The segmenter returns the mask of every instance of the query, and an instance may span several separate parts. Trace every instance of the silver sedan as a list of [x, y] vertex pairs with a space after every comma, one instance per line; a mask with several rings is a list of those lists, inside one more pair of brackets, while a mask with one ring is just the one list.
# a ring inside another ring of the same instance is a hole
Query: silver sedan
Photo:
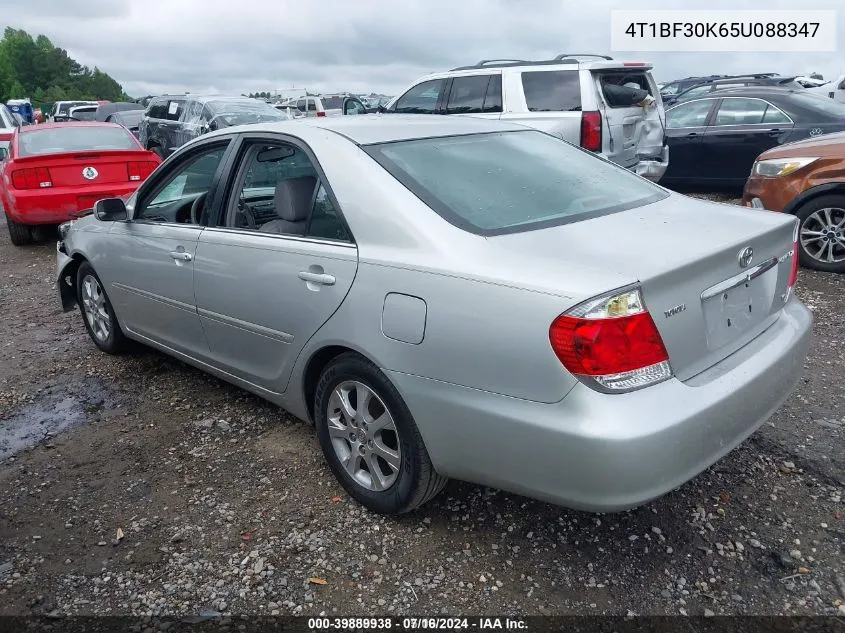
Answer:
[[237, 127], [203, 136], [178, 150], [127, 199], [100, 200], [90, 215], [62, 226], [58, 252], [58, 288], [65, 311], [78, 306], [92, 340], [105, 353], [119, 353], [132, 338], [272, 401], [314, 427], [331, 470], [352, 497], [378, 513], [408, 512], [438, 494], [448, 477], [471, 481], [576, 508], [606, 512], [634, 507], [677, 487], [722, 457], [756, 430], [786, 398], [802, 374], [812, 317], [792, 291], [797, 276], [796, 221], [790, 216], [688, 199], [543, 132], [504, 122], [466, 118], [367, 115]]

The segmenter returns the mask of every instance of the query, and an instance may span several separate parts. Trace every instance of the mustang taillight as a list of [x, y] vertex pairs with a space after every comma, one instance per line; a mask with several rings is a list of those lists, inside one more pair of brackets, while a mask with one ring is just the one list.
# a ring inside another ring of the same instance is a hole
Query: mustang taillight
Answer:
[[607, 392], [624, 392], [645, 387], [670, 378], [672, 374], [668, 354], [654, 322], [645, 307], [640, 290], [636, 288], [619, 294], [607, 295], [588, 301], [557, 317], [551, 325], [549, 335], [552, 348], [564, 367], [577, 378], [592, 387]]
[[131, 181], [144, 181], [152, 172], [156, 167], [156, 163], [149, 161], [143, 161], [139, 162], [131, 162], [127, 163], [128, 179]]
[[17, 170], [12, 172], [12, 184], [17, 189], [30, 189], [47, 188], [52, 187], [52, 182], [49, 170], [46, 168], [29, 168]]

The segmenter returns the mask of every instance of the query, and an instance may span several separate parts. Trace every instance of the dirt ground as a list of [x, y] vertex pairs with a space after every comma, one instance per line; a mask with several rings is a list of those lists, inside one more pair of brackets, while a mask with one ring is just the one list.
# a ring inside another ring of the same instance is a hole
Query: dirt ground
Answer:
[[19, 249], [10, 244], [5, 226], [0, 226], [0, 615], [49, 614], [405, 614], [409, 613], [584, 614], [845, 614], [845, 441], [845, 277], [801, 270], [797, 292], [815, 314], [813, 342], [800, 388], [762, 430], [716, 465], [675, 492], [632, 512], [602, 516], [577, 512], [469, 484], [452, 481], [438, 499], [400, 520], [375, 516], [355, 504], [341, 490], [326, 467], [311, 429], [257, 398], [158, 353], [147, 350], [116, 358], [99, 353], [87, 337], [78, 313], [61, 313], [54, 285], [54, 241]]

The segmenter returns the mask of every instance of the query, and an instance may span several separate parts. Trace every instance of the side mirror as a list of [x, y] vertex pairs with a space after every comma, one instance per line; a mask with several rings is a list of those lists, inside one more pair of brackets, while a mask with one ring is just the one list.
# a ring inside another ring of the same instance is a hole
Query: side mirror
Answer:
[[124, 201], [120, 198], [105, 198], [97, 201], [94, 205], [94, 213], [98, 220], [105, 222], [127, 220], [128, 214]]

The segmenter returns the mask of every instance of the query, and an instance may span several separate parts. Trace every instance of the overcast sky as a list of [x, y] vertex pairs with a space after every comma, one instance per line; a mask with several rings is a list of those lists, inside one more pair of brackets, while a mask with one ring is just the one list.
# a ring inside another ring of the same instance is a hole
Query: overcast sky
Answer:
[[[607, 0], [29, 0], [0, 0], [0, 24], [22, 28], [34, 35], [43, 33], [80, 63], [107, 71], [133, 96], [171, 92], [239, 93], [296, 87], [322, 92], [339, 91], [396, 93], [422, 74], [495, 57], [542, 59], [564, 52], [597, 52], [630, 59], [644, 59], [653, 63], [658, 81], [697, 74], [745, 72], [823, 73], [826, 79], [845, 72], [845, 7], [840, 0], [815, 0], [808, 9], [842, 9], [837, 15], [839, 44], [838, 53], [646, 53], [610, 51], [610, 9], [741, 8], [735, 0], [614, 2]], [[745, 9], [799, 9], [801, 4], [784, 0], [746, 0]]]

